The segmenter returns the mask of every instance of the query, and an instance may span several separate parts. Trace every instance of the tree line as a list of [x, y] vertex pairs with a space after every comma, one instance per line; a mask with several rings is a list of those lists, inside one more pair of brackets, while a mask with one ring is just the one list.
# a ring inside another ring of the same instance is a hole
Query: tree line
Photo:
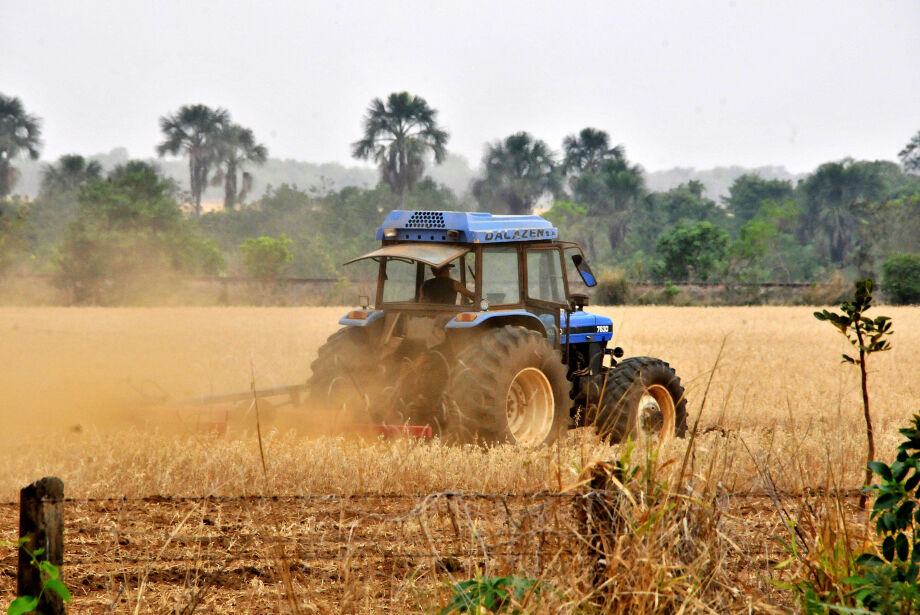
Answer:
[[[20, 99], [0, 94], [0, 269], [52, 274], [77, 302], [117, 302], [127, 297], [114, 291], [150, 275], [265, 271], [309, 277], [345, 276], [340, 263], [373, 245], [374, 230], [389, 209], [481, 210], [504, 214], [540, 213], [559, 226], [562, 237], [581, 242], [595, 266], [618, 269], [631, 280], [758, 282], [821, 280], [836, 271], [850, 278], [879, 277], [886, 260], [920, 252], [920, 131], [898, 154], [900, 162], [844, 159], [825, 163], [796, 183], [749, 174], [738, 177], [718, 201], [708, 196], [702, 183], [692, 180], [666, 191], [647, 190], [644, 171], [606, 131], [588, 126], [564, 138], [559, 151], [525, 131], [485, 144], [481, 174], [462, 195], [428, 177], [425, 170], [444, 161], [450, 136], [427, 101], [404, 91], [371, 101], [352, 149], [353, 157], [376, 163], [380, 182], [373, 187], [271, 185], [260, 198], [251, 199], [252, 168], [267, 161], [268, 150], [249, 129], [234, 122], [226, 109], [191, 104], [158, 118], [163, 140], [155, 146], [158, 156], [182, 156], [188, 161], [188, 192], [162, 176], [155, 164], [132, 160], [110, 171], [76, 153], [44, 166], [40, 192], [33, 200], [10, 197], [17, 179], [16, 157], [38, 158], [41, 148], [41, 119], [27, 113]], [[208, 185], [224, 187], [223, 210], [203, 212], [202, 194]], [[273, 254], [282, 261], [268, 267], [252, 254]]]

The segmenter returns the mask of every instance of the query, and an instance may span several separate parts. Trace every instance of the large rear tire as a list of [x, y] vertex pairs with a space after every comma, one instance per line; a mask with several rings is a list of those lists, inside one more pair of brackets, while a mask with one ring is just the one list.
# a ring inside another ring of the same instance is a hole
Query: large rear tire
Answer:
[[367, 420], [375, 390], [374, 383], [383, 376], [383, 369], [369, 345], [366, 332], [362, 329], [354, 327], [344, 327], [329, 337], [325, 344], [320, 347], [317, 357], [311, 365], [312, 373], [308, 381], [309, 403], [311, 407], [331, 407], [342, 410], [352, 420]]
[[663, 443], [674, 437], [684, 437], [687, 427], [687, 404], [679, 377], [669, 364], [659, 359], [648, 357], [632, 357], [621, 361], [618, 365], [602, 374], [594, 388], [597, 392], [599, 400], [592, 422], [601, 438], [606, 441], [621, 442], [628, 436], [635, 442], [654, 438]]
[[559, 354], [540, 333], [517, 326], [505, 326], [484, 331], [459, 351], [447, 387], [439, 429], [445, 439], [456, 442], [513, 443], [525, 446], [536, 446], [552, 443], [568, 426], [569, 386]]

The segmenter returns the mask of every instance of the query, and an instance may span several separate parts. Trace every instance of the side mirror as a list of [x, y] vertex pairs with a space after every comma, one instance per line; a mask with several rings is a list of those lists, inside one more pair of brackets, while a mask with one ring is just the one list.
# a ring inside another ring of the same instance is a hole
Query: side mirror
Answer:
[[575, 266], [586, 286], [591, 287], [596, 286], [596, 280], [587, 262], [582, 255], [577, 253], [572, 255], [572, 260]]

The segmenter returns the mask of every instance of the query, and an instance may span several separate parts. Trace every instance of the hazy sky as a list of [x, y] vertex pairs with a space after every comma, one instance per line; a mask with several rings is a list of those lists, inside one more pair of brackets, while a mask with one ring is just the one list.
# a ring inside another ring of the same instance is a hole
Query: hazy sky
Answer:
[[611, 2], [434, 2], [309, 2], [290, 0], [270, 2], [166, 0], [135, 2], [0, 0], [0, 92], [20, 97], [28, 110], [44, 119], [44, 159], [71, 152], [92, 154], [125, 145], [133, 157], [151, 157], [160, 136], [156, 119], [187, 102], [227, 107], [236, 121], [252, 128], [274, 157], [351, 164], [349, 144], [360, 137], [361, 118], [372, 98], [403, 89], [422, 96], [434, 107], [451, 135], [448, 147], [478, 165], [485, 143], [525, 129], [559, 150], [563, 137], [586, 126], [601, 127], [626, 146], [629, 157], [652, 171], [677, 166], [782, 165], [798, 173], [843, 156], [892, 159], [920, 127], [920, 5], [919, 1]]

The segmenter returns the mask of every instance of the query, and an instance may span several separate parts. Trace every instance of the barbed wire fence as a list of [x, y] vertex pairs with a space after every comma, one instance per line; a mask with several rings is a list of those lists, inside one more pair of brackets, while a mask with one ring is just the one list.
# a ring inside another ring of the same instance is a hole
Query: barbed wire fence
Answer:
[[[516, 494], [449, 491], [425, 494], [383, 493], [215, 496], [168, 496], [63, 498], [66, 542], [63, 564], [69, 579], [79, 590], [119, 596], [147, 581], [191, 586], [199, 592], [243, 590], [256, 581], [272, 585], [281, 593], [322, 585], [325, 599], [342, 606], [365, 598], [403, 606], [418, 579], [441, 579], [453, 584], [472, 577], [518, 574], [559, 584], [578, 579], [581, 596], [603, 582], [601, 566], [623, 529], [617, 520], [618, 492], [596, 481], [565, 493], [543, 492]], [[818, 492], [724, 494], [726, 498], [757, 503], [777, 497], [798, 499], [822, 494]], [[14, 518], [18, 502], [0, 502], [0, 518]], [[16, 569], [13, 556], [0, 559], [3, 569]], [[744, 524], [745, 520], [728, 515], [724, 523]], [[855, 498], [857, 489], [834, 495]], [[766, 535], [772, 530], [766, 526], [757, 530]]]

